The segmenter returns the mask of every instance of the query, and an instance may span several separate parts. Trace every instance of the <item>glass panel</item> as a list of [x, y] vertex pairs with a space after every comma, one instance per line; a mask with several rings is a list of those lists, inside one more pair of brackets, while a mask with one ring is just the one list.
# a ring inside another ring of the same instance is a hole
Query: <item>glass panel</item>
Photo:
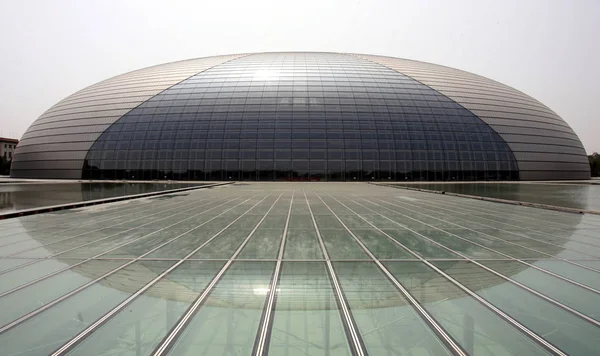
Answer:
[[212, 258], [216, 259], [223, 258], [227, 259], [230, 258], [241, 243], [249, 234], [261, 218], [263, 216], [253, 215], [246, 215], [229, 227], [222, 233], [192, 256], [191, 258]]
[[516, 286], [469, 262], [434, 262], [434, 264], [464, 285], [512, 317], [568, 354], [586, 355], [595, 353], [597, 349], [597, 341], [600, 337], [600, 329], [568, 312]]
[[563, 261], [534, 261], [533, 264], [544, 269], [588, 286], [600, 290], [600, 275], [596, 272], [588, 270], [578, 266], [573, 265]]
[[4, 325], [52, 301], [118, 267], [124, 263], [124, 261], [91, 261], [83, 264], [72, 269], [65, 271], [0, 298], [0, 324]]
[[314, 229], [290, 229], [288, 232], [284, 254], [284, 259], [320, 259], [324, 258], [320, 247], [316, 233]]
[[[181, 237], [171, 242], [145, 257], [150, 258], [163, 258], [182, 257], [189, 253], [190, 249], [194, 247], [204, 239], [208, 239], [212, 230], [208, 229], [203, 231], [199, 229], [184, 235], [189, 229], [170, 228], [162, 231], [156, 231], [149, 236], [145, 238], [114, 250], [104, 256], [113, 257], [130, 258], [139, 256], [146, 253], [155, 248], [172, 239], [181, 236]], [[191, 239], [197, 239], [194, 241]]]
[[585, 289], [576, 286], [533, 268], [529, 268], [521, 263], [513, 261], [483, 261], [482, 264], [549, 297], [562, 303], [580, 312], [597, 320], [600, 320], [600, 295]]
[[[137, 232], [127, 231], [130, 227], [118, 228], [112, 228], [94, 231], [90, 231], [75, 238], [67, 239], [16, 254], [15, 257], [21, 257], [28, 258], [32, 257], [37, 258], [46, 257], [70, 250], [65, 257], [78, 258], [85, 258], [96, 254], [102, 252], [111, 247], [115, 247], [119, 244], [132, 240], [143, 235], [143, 231], [135, 231]], [[78, 251], [73, 249], [86, 245], [84, 251]], [[97, 246], [101, 247], [97, 250], [93, 249]], [[140, 226], [140, 223], [135, 224]], [[100, 251], [95, 253], [93, 251]]]
[[[411, 226], [411, 229], [453, 250], [461, 253], [473, 259], [484, 258], [501, 258], [506, 257], [499, 254], [473, 244], [459, 238], [457, 236], [462, 237], [464, 230], [460, 229], [454, 229], [446, 227], [439, 227], [443, 229], [442, 231], [423, 225], [419, 226]], [[450, 258], [461, 258], [459, 256], [446, 251], [446, 253], [450, 253], [450, 255], [444, 256]], [[435, 257], [436, 253], [434, 251], [433, 255], [429, 253], [423, 257], [439, 258], [441, 257]]]
[[347, 300], [363, 341], [369, 353], [374, 355], [385, 354], [430, 354], [434, 355], [451, 354], [408, 302], [401, 295], [374, 263], [370, 262], [335, 262], [334, 266], [339, 278], [346, 300]]
[[421, 262], [388, 262], [384, 264], [394, 276], [409, 292], [468, 353], [474, 355], [496, 355], [500, 354], [513, 355], [540, 355], [548, 353], [526, 336], [510, 325], [441, 275]]
[[394, 239], [413, 251], [425, 258], [459, 258], [461, 257], [432, 243], [425, 239], [405, 229], [397, 229], [389, 230], [382, 230], [394, 238]]
[[8, 259], [0, 258], [0, 272], [26, 264], [35, 260], [36, 259]]
[[[203, 291], [223, 265], [225, 262], [193, 261], [188, 261], [183, 263], [140, 296], [98, 329], [68, 354], [84, 355], [119, 354], [134, 353], [138, 355], [150, 354], [167, 333], [175, 324], [193, 302]], [[110, 340], [115, 342], [106, 342]]]
[[273, 229], [259, 228], [254, 234], [246, 245], [242, 250], [238, 258], [243, 259], [276, 259], [278, 256], [280, 245], [282, 239], [283, 229]]
[[293, 211], [290, 219], [289, 228], [292, 229], [307, 229], [313, 226], [313, 223], [311, 217], [310, 217], [308, 209], [307, 209], [300, 214]]
[[52, 273], [80, 262], [82, 260], [67, 260], [47, 259], [0, 275], [0, 293], [2, 293]]
[[239, 258], [258, 259], [276, 259], [278, 256], [279, 249], [288, 213], [291, 197], [282, 196], [248, 242], [241, 252]]
[[314, 355], [318, 354], [337, 355], [351, 355], [345, 332], [330, 281], [328, 277], [324, 263], [316, 262], [284, 262], [278, 287], [269, 347], [269, 353], [275, 355], [288, 355], [293, 354]]
[[600, 271], [600, 260], [582, 260], [580, 261], [574, 261], [582, 265], [587, 266], [595, 269]]
[[[60, 258], [90, 258], [117, 247], [125, 243], [131, 242], [152, 232], [144, 229], [143, 229], [129, 231], [111, 236], [115, 233], [110, 233], [110, 237], [104, 240], [95, 242], [91, 244], [61, 254]], [[101, 239], [105, 236], [101, 235], [91, 234], [87, 234], [65, 244], [61, 243], [52, 245], [52, 248], [58, 251], [65, 251], [74, 247], [80, 247], [85, 243]]]
[[412, 259], [417, 258], [376, 230], [358, 229], [352, 229], [353, 232], [370, 251], [379, 259]]
[[196, 313], [188, 325], [182, 332], [169, 354], [178, 355], [221, 355], [229, 353], [233, 346], [238, 354], [251, 355], [258, 329], [267, 293], [275, 264], [271, 262], [235, 262], [229, 269]]
[[327, 229], [320, 231], [323, 240], [329, 255], [330, 259], [370, 259], [363, 249], [359, 246], [351, 235], [345, 229]]
[[[69, 339], [75, 336], [140, 288], [156, 277], [174, 263], [169, 261], [145, 261], [135, 263], [100, 281], [47, 310], [0, 335], [0, 343], [3, 348], [3, 353], [14, 354], [20, 353], [26, 350], [35, 350], [35, 354], [49, 354]], [[79, 270], [75, 273], [85, 276], [95, 271]]]

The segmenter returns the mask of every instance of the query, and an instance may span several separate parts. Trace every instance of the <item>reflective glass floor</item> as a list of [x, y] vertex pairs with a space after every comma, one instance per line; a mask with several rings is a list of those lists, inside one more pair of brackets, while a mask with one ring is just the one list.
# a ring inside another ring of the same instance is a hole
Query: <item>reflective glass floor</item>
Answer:
[[576, 181], [567, 181], [559, 183], [541, 182], [504, 182], [497, 182], [474, 183], [464, 182], [457, 183], [443, 182], [410, 182], [406, 183], [390, 182], [385, 184], [395, 184], [412, 188], [451, 192], [454, 193], [534, 203], [551, 205], [570, 208], [596, 211], [600, 211], [600, 184], [588, 184]]
[[[9, 179], [5, 181], [0, 180], [0, 214], [14, 211], [86, 201], [161, 191], [205, 185], [207, 183], [181, 183], [171, 182], [153, 183], [143, 182], [139, 183], [89, 182], [82, 183], [69, 181], [57, 183], [53, 181], [43, 182], [19, 182], [15, 179]], [[16, 184], [10, 181], [17, 181]]]
[[545, 354], [594, 355], [600, 352], [600, 216], [573, 214], [358, 183], [241, 183], [232, 185], [0, 221], [0, 342], [2, 355], [184, 355], [532, 355]]

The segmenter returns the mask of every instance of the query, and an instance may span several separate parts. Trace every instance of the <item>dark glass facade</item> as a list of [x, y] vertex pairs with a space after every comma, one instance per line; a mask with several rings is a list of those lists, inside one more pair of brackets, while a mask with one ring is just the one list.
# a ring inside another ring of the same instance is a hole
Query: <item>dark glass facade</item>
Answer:
[[479, 118], [455, 102], [427, 86], [379, 64], [346, 55], [302, 53], [256, 55], [235, 59], [200, 73], [173, 86], [133, 109], [104, 131], [87, 154], [82, 178], [106, 179], [287, 180], [518, 180], [518, 169], [511, 150], [498, 134]]

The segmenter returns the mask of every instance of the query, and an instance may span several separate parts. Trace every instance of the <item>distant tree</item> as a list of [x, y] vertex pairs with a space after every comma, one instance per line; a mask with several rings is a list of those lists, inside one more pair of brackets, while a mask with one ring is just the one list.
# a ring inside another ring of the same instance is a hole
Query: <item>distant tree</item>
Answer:
[[10, 173], [11, 160], [6, 159], [2, 156], [0, 156], [0, 175], [9, 175]]
[[591, 172], [592, 177], [600, 177], [600, 154], [594, 152], [592, 155], [588, 156]]

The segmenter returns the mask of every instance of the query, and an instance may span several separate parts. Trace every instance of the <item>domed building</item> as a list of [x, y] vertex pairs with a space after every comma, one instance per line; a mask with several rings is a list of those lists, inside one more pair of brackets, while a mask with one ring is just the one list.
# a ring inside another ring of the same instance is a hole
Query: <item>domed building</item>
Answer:
[[404, 59], [356, 54], [298, 52], [241, 54], [195, 59], [165, 64], [130, 72], [95, 84], [62, 100], [47, 111], [29, 127], [16, 149], [10, 176], [23, 178], [228, 180], [325, 180], [329, 181], [400, 180], [527, 180], [586, 179], [590, 177], [588, 160], [580, 140], [567, 123], [546, 106], [517, 90], [481, 76], [442, 66]]

